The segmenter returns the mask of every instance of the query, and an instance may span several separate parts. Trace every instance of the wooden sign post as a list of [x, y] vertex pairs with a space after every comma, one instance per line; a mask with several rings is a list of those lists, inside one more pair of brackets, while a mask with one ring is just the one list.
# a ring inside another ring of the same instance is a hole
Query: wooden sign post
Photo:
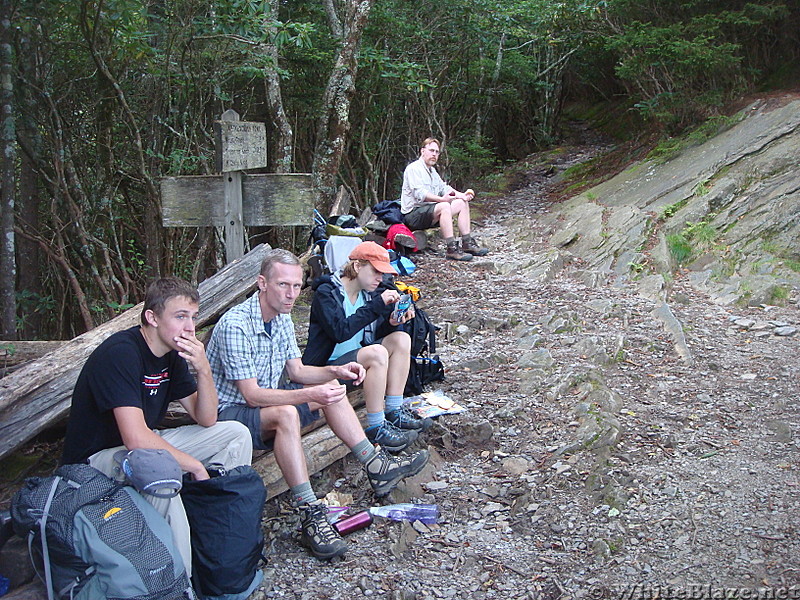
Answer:
[[221, 121], [214, 122], [217, 170], [223, 173], [224, 181], [224, 200], [226, 261], [229, 263], [244, 255], [244, 231], [242, 201], [242, 171], [249, 168], [259, 168], [267, 166], [266, 151], [266, 129], [264, 123], [240, 122], [238, 112], [231, 109], [222, 114]]
[[238, 113], [229, 109], [222, 115], [221, 120], [214, 123], [215, 137], [216, 170], [224, 176], [192, 176], [170, 177], [161, 179], [162, 223], [164, 227], [200, 227], [209, 226], [224, 227], [225, 236], [226, 260], [229, 263], [244, 254], [245, 226], [307, 225], [311, 223], [315, 197], [310, 174], [262, 174], [248, 175], [244, 170], [266, 167], [266, 126], [262, 123], [240, 121]]

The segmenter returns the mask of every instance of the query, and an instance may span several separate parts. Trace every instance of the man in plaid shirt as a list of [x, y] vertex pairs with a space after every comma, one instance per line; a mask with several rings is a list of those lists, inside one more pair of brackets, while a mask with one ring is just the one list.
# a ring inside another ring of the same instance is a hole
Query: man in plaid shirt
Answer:
[[364, 379], [365, 369], [357, 362], [319, 367], [303, 365], [290, 314], [302, 286], [303, 272], [298, 258], [286, 250], [272, 249], [264, 258], [257, 281], [258, 291], [249, 299], [228, 311], [214, 328], [207, 352], [219, 397], [219, 415], [221, 420], [237, 420], [249, 427], [255, 449], [273, 449], [278, 464], [300, 512], [302, 530], [301, 541], [320, 559], [344, 555], [347, 545], [327, 520], [325, 507], [317, 498], [311, 487], [301, 441], [300, 429], [319, 417], [321, 409], [329, 426], [363, 465], [376, 496], [385, 496], [404, 478], [418, 473], [428, 461], [427, 449], [409, 455], [394, 457], [368, 441], [340, 380], [350, 380], [357, 385]]

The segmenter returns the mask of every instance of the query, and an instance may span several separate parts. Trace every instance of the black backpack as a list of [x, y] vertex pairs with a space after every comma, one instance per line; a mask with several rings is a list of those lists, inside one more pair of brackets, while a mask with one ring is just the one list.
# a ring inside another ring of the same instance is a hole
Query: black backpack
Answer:
[[438, 327], [433, 324], [424, 310], [415, 306], [415, 317], [406, 324], [405, 328], [411, 338], [411, 358], [408, 378], [406, 384], [404, 395], [409, 396], [419, 395], [423, 392], [426, 385], [433, 382], [444, 380], [444, 369], [438, 354], [436, 354], [436, 332]]
[[203, 599], [223, 596], [228, 600], [247, 598], [260, 583], [263, 576], [258, 564], [263, 558], [262, 554], [264, 541], [261, 523], [263, 508], [266, 498], [266, 489], [260, 476], [250, 465], [243, 465], [226, 472], [209, 468], [210, 480], [194, 481], [185, 476], [183, 487], [180, 493], [190, 525], [195, 590]]

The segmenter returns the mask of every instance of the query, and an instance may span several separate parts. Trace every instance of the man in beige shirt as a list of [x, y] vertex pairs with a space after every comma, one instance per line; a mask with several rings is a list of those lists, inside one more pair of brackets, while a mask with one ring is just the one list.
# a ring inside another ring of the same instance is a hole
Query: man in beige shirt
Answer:
[[[406, 225], [412, 230], [426, 229], [438, 224], [441, 229], [441, 234], [446, 244], [446, 257], [453, 260], [468, 261], [474, 256], [485, 256], [488, 250], [479, 246], [471, 235], [471, 224], [469, 203], [474, 197], [474, 191], [460, 192], [444, 182], [434, 167], [438, 160], [440, 153], [440, 142], [433, 138], [427, 138], [422, 144], [419, 159], [409, 164], [404, 172], [401, 200], [401, 210]], [[456, 216], [461, 237], [461, 250], [454, 236], [453, 220]]]

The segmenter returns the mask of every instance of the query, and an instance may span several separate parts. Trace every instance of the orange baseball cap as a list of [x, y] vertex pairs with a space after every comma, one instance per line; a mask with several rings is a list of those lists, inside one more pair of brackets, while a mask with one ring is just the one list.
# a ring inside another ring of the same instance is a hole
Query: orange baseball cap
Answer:
[[352, 250], [349, 256], [349, 260], [368, 260], [375, 270], [381, 273], [390, 274], [397, 274], [397, 272], [390, 263], [388, 251], [384, 248], [376, 243], [371, 241], [367, 241], [359, 244]]

